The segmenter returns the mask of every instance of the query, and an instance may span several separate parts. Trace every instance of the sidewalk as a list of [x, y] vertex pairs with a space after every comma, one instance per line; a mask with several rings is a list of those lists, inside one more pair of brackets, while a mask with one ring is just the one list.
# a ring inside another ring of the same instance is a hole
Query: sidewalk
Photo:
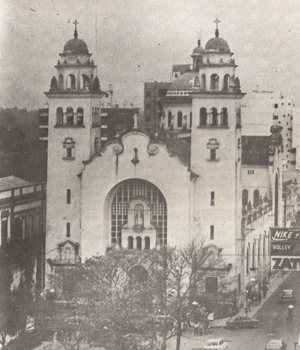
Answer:
[[[254, 317], [263, 304], [266, 302], [279, 287], [290, 274], [286, 272], [283, 276], [281, 272], [279, 272], [271, 279], [269, 284], [268, 285], [268, 291], [266, 297], [267, 298], [263, 298], [260, 304], [260, 306], [253, 306], [251, 307], [251, 311], [248, 312], [248, 316], [252, 318], [253, 317]], [[211, 324], [211, 328], [221, 328], [226, 326], [226, 322], [229, 318], [228, 316], [227, 318], [214, 320]], [[242, 308], [237, 315], [245, 315], [245, 312]]]

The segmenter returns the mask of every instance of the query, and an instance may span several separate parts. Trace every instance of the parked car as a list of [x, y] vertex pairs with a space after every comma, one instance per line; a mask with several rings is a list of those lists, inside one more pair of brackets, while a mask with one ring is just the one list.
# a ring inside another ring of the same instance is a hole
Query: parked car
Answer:
[[204, 349], [211, 350], [227, 350], [227, 343], [223, 341], [225, 340], [219, 339], [209, 339], [211, 340], [207, 340], [205, 344]]
[[226, 321], [226, 326], [229, 328], [235, 329], [248, 328], [254, 328], [258, 327], [259, 320], [253, 319], [247, 316], [235, 316], [237, 317], [233, 317]]
[[282, 294], [280, 300], [282, 302], [287, 302], [293, 304], [295, 302], [293, 294], [293, 290], [291, 289], [286, 289], [282, 291]]
[[283, 340], [275, 339], [271, 339], [267, 344], [265, 348], [265, 350], [286, 350], [287, 346], [287, 345]]

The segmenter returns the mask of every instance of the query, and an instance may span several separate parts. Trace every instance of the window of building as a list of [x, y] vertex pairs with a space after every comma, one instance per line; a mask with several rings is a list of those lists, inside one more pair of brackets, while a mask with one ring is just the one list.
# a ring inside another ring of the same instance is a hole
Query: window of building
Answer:
[[285, 117], [285, 114], [282, 116]]
[[210, 78], [210, 89], [213, 90], [219, 90], [219, 76], [216, 74], [212, 74]]
[[63, 143], [63, 146], [66, 150], [66, 155], [63, 159], [69, 160], [73, 160], [74, 159], [74, 155], [73, 153], [75, 145], [75, 143], [72, 138], [68, 137], [68, 139], [67, 137]]
[[202, 107], [200, 110], [200, 126], [206, 126], [207, 124], [207, 113], [206, 108]]
[[77, 110], [77, 125], [79, 126], [83, 126], [83, 108], [79, 107]]
[[246, 259], [246, 273], [249, 274], [249, 244], [247, 248]]
[[190, 112], [190, 116], [189, 125], [190, 129], [192, 126], [192, 112]]
[[216, 160], [216, 149], [210, 149], [210, 160]]
[[180, 128], [182, 127], [183, 123], [183, 119], [182, 112], [178, 112], [177, 117], [177, 127]]
[[67, 222], [66, 227], [66, 237], [70, 237], [71, 236], [70, 227], [70, 222]]
[[248, 192], [245, 188], [242, 192], [242, 204], [243, 206], [247, 206], [248, 202]]
[[213, 190], [211, 193], [211, 198], [210, 205], [213, 206], [215, 205], [215, 193]]
[[129, 250], [133, 250], [133, 238], [134, 237], [130, 236], [128, 238], [128, 248]]
[[67, 125], [73, 125], [74, 123], [74, 117], [73, 108], [69, 107], [67, 109]]
[[241, 147], [241, 140], [242, 139], [238, 138], [238, 142], [237, 147], [239, 150]]
[[248, 170], [248, 175], [254, 175], [254, 170]]
[[211, 161], [215, 161], [217, 160], [216, 153], [217, 149], [218, 149], [220, 144], [216, 141], [218, 140], [214, 138], [212, 138], [208, 140], [207, 147], [209, 151], [209, 160]]
[[2, 245], [7, 243], [8, 241], [8, 217], [4, 217], [3, 219], [2, 217], [1, 224], [1, 243]]
[[222, 108], [221, 113], [221, 124], [224, 126], [228, 126], [228, 113], [227, 108]]
[[71, 202], [71, 190], [69, 189], [67, 189], [67, 194], [66, 198], [67, 196], [66, 200], [67, 204], [70, 204]]
[[150, 250], [150, 238], [149, 237], [145, 237], [145, 248], [143, 249], [147, 250]]
[[178, 78], [178, 73], [175, 73], [174, 77], [175, 75], [175, 78]]
[[168, 112], [168, 117], [167, 124], [169, 128], [171, 127], [172, 115], [171, 111]]
[[210, 239], [213, 240], [214, 240], [214, 225], [210, 225]]
[[137, 237], [136, 240], [136, 249], [138, 250], [142, 250], [142, 241], [141, 237]]
[[278, 108], [278, 104], [274, 104], [274, 108]]
[[253, 195], [253, 204], [254, 208], [257, 208], [259, 204], [259, 190], [255, 189], [257, 190], [254, 190]]
[[273, 120], [278, 120], [278, 115], [274, 115], [273, 113]]
[[56, 124], [59, 125], [63, 125], [63, 109], [60, 107], [58, 107], [56, 111]]
[[211, 115], [212, 121], [212, 125], [216, 126], [218, 123], [218, 114], [217, 109], [213, 107], [212, 109], [211, 107]]

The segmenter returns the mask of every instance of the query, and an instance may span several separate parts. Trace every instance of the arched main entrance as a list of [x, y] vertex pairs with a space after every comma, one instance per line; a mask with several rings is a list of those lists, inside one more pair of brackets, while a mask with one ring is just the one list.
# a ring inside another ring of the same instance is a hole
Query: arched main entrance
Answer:
[[[156, 186], [149, 182], [141, 179], [129, 179], [118, 184], [115, 188], [110, 208], [111, 212], [110, 219], [111, 243], [113, 244], [117, 243], [126, 248], [128, 244], [127, 240], [122, 243], [122, 231], [126, 225], [127, 229], [130, 222], [131, 208], [132, 203], [139, 201], [141, 203], [145, 206], [144, 212], [145, 220], [147, 215], [150, 216], [150, 224], [156, 228], [156, 241], [154, 245], [167, 245], [167, 207], [165, 199], [162, 193]], [[144, 219], [139, 221], [138, 225], [135, 223], [137, 215], [133, 215], [133, 230], [138, 227], [135, 232], [139, 235], [143, 236], [143, 232]], [[142, 206], [138, 204], [134, 206], [132, 213], [136, 214], [138, 208]], [[148, 238], [144, 249], [148, 249], [150, 245]], [[137, 245], [140, 249], [140, 239]], [[145, 226], [145, 231], [148, 229]]]

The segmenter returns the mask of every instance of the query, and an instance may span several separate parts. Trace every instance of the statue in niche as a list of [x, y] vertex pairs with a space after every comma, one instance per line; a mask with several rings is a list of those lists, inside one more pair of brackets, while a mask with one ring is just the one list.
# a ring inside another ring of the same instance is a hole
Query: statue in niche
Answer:
[[137, 204], [134, 208], [134, 227], [137, 228], [143, 228], [144, 224], [144, 210], [143, 205], [139, 204]]

